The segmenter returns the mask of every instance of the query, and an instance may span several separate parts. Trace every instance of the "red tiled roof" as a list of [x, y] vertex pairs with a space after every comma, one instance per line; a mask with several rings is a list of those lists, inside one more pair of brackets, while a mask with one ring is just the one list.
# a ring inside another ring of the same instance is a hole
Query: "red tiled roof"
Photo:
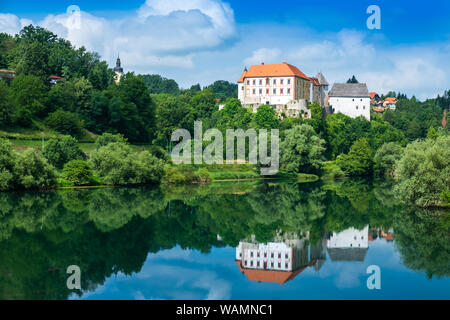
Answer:
[[370, 92], [369, 95], [372, 100], [375, 96], [376, 95], [378, 94], [375, 92]]
[[313, 77], [311, 77], [309, 78], [312, 84], [316, 86], [320, 86], [320, 84], [317, 78]]
[[296, 67], [285, 62], [279, 64], [268, 64], [252, 65], [248, 71], [244, 71], [241, 76], [238, 82], [243, 82], [244, 78], [254, 77], [289, 76], [296, 76], [310, 81], [310, 78], [308, 77], [301, 71]]
[[373, 108], [373, 111], [378, 112], [382, 112], [385, 110], [381, 108]]
[[10, 70], [0, 69], [0, 72], [7, 73], [15, 73], [15, 71], [14, 70]]
[[58, 76], [52, 75], [48, 78], [53, 79], [62, 79], [62, 77]]
[[385, 102], [387, 102], [391, 104], [395, 104], [398, 100], [397, 98], [393, 97], [387, 97], [386, 99], [385, 97]]

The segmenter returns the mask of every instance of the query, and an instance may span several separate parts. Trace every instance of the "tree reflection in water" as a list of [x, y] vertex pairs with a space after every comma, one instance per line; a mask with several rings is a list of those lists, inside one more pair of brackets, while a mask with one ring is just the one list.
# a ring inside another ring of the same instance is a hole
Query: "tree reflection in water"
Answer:
[[[289, 280], [303, 268], [320, 268], [326, 258], [326, 250], [331, 258], [351, 259], [362, 256], [345, 250], [346, 233], [362, 232], [367, 235], [365, 242], [380, 236], [392, 241], [392, 228], [395, 233], [395, 243], [406, 266], [426, 273], [428, 277], [449, 275], [449, 231], [448, 214], [400, 207], [392, 198], [390, 183], [361, 180], [345, 180], [340, 182], [310, 183], [277, 182], [273, 183], [254, 182], [213, 184], [199, 187], [157, 188], [111, 188], [18, 193], [0, 193], [0, 299], [67, 299], [72, 293], [66, 286], [66, 267], [75, 264], [82, 269], [82, 292], [92, 291], [112, 275], [121, 272], [127, 275], [140, 271], [149, 254], [179, 246], [184, 249], [195, 249], [207, 254], [213, 247], [237, 246], [236, 260], [244, 272], [245, 267], [238, 258], [238, 251], [245, 247], [258, 249], [262, 255], [269, 247], [294, 248], [295, 256], [291, 256]], [[279, 267], [287, 267], [283, 259]], [[270, 270], [270, 260], [264, 265]], [[332, 241], [336, 247], [329, 248]]]

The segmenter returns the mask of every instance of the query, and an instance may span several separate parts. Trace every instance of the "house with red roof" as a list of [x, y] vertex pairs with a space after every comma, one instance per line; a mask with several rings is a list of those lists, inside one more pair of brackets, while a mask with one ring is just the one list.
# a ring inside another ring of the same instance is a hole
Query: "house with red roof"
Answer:
[[297, 116], [301, 113], [301, 109], [306, 115], [308, 113], [307, 102], [311, 101], [310, 93], [311, 89], [311, 79], [295, 66], [284, 62], [277, 64], [268, 64], [252, 65], [248, 70], [246, 67], [238, 81], [238, 97], [243, 105], [252, 108], [254, 112], [259, 106], [264, 104], [271, 105], [280, 113], [284, 113], [288, 116]]

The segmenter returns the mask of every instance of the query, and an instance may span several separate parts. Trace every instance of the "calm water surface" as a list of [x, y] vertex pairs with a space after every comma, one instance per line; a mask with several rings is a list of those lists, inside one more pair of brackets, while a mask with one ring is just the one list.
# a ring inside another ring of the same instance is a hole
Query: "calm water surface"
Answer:
[[[395, 200], [390, 183], [359, 180], [345, 180], [338, 182], [298, 183], [292, 182], [254, 182], [226, 183], [197, 187], [161, 188], [117, 188], [24, 193], [0, 193], [0, 299], [432, 299], [450, 299], [450, 220], [448, 211], [432, 211], [402, 206]], [[68, 275], [65, 271], [69, 265], [78, 265], [81, 270], [81, 290], [69, 290], [66, 285]], [[367, 266], [378, 265], [381, 272], [381, 290], [369, 290], [367, 286]]]

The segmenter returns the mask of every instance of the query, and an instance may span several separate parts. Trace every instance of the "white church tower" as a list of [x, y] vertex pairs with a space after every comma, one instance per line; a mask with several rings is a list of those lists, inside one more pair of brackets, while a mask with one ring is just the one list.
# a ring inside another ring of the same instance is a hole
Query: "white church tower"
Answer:
[[117, 84], [121, 81], [120, 80], [124, 73], [123, 72], [123, 68], [121, 66], [121, 61], [119, 55], [116, 61], [116, 67], [114, 68], [115, 76], [115, 81]]

